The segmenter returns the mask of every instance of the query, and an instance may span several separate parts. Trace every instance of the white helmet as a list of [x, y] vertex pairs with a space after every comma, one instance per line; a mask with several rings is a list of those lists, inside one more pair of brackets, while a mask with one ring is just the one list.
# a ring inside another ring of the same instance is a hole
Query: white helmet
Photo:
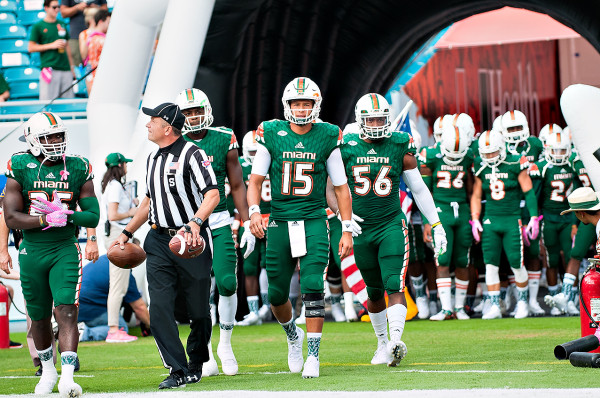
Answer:
[[[390, 116], [390, 106], [386, 99], [381, 95], [374, 93], [370, 93], [361, 97], [358, 101], [355, 107], [355, 118], [360, 128], [359, 138], [364, 139], [378, 139], [387, 138], [392, 136]], [[384, 124], [380, 126], [367, 126], [367, 119], [371, 118], [385, 118]]]
[[[539, 135], [539, 138], [544, 146], [546, 145], [546, 142], [549, 136], [550, 135], [557, 132], [563, 132], [563, 130], [556, 124], [547, 124], [541, 128]], [[565, 134], [566, 135], [564, 136], [569, 137], [569, 141], [570, 139], [569, 135]]]
[[498, 131], [503, 131], [502, 124], [502, 119], [503, 115], [499, 115], [494, 119], [492, 129]]
[[452, 118], [453, 120], [454, 115], [448, 114], [445, 115], [437, 118], [435, 122], [434, 123], [433, 131], [434, 137], [434, 141], [437, 143], [441, 141], [441, 137], [444, 123], [452, 123]]
[[414, 146], [415, 146], [417, 150], [421, 148], [422, 144], [422, 138], [418, 130], [417, 129], [416, 123], [411, 119], [410, 118], [409, 122], [411, 130], [411, 135], [413, 140]]
[[501, 118], [502, 132], [507, 143], [511, 143], [515, 144], [528, 139], [530, 134], [526, 116], [521, 111], [515, 110], [506, 112]]
[[[320, 111], [320, 107], [322, 99], [321, 92], [318, 86], [311, 79], [303, 77], [299, 77], [294, 79], [285, 87], [282, 98], [284, 109], [284, 115], [285, 119], [292, 123], [299, 125], [304, 125], [313, 122], [318, 118]], [[313, 101], [313, 107], [311, 112], [305, 117], [296, 117], [290, 107], [290, 102], [293, 100], [309, 100]]]
[[561, 131], [556, 131], [553, 133], [548, 134], [545, 147], [544, 148], [544, 158], [550, 163], [554, 165], [564, 165], [568, 163], [571, 152], [571, 141], [568, 136]]
[[[253, 164], [253, 159], [257, 150], [258, 150], [258, 145], [256, 139], [256, 132], [257, 131], [253, 130], [246, 133], [243, 138], [242, 143], [242, 151], [243, 155], [242, 156], [249, 164]], [[251, 152], [255, 152], [252, 155]]]
[[491, 166], [497, 165], [506, 158], [506, 147], [503, 135], [500, 131], [493, 130], [485, 131], [480, 135], [478, 143], [479, 151], [482, 161]]
[[440, 146], [440, 151], [444, 156], [443, 158], [444, 162], [450, 165], [458, 165], [463, 160], [469, 149], [470, 140], [469, 139], [465, 132], [455, 125], [445, 124], [443, 128]]
[[183, 133], [197, 132], [208, 127], [213, 123], [214, 119], [210, 102], [206, 94], [202, 91], [195, 88], [184, 90], [177, 95], [176, 103], [182, 111], [185, 110], [195, 108], [204, 108], [204, 114], [202, 115], [186, 117], [185, 123], [183, 129]]
[[[26, 123], [24, 133], [25, 140], [30, 148], [31, 153], [35, 156], [42, 154], [49, 160], [59, 160], [65, 155], [68, 141], [67, 129], [60, 117], [53, 113], [49, 112], [41, 112], [33, 115]], [[59, 133], [63, 133], [63, 139], [61, 143], [52, 144], [47, 142], [47, 136]]]
[[459, 114], [455, 115], [453, 121], [453, 125], [457, 127], [461, 130], [461, 133], [464, 133], [464, 137], [468, 140], [468, 144], [469, 146], [474, 139], [475, 135], [475, 129], [474, 124], [472, 118], [468, 114], [464, 113]]

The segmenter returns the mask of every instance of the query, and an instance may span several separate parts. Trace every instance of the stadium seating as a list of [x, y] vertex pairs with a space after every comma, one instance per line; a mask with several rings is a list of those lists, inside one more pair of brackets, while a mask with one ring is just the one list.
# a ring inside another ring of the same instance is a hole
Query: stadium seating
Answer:
[[0, 68], [3, 68], [19, 66], [30, 66], [30, 58], [28, 54], [24, 53], [5, 53], [1, 54], [0, 63]]
[[38, 68], [30, 67], [17, 67], [9, 68], [5, 69], [4, 74], [5, 79], [10, 83], [22, 81], [39, 81], [40, 71]]
[[0, 24], [0, 39], [27, 39], [27, 33], [24, 27], [19, 25]]
[[17, 13], [18, 6], [16, 1], [2, 0], [0, 2], [0, 12], [3, 13], [12, 13], [16, 15]]
[[45, 11], [34, 10], [30, 11], [26, 10], [20, 10], [17, 17], [18, 24], [25, 26], [29, 26], [34, 24], [45, 17]]
[[0, 13], [0, 24], [4, 24], [15, 25], [17, 21], [15, 15], [11, 13]]
[[10, 83], [10, 99], [39, 99], [39, 83], [36, 81], [22, 81], [20, 82], [16, 82]]
[[21, 0], [18, 4], [18, 8], [21, 9], [29, 11], [34, 10], [43, 10], [43, 0]]
[[7, 53], [29, 53], [28, 48], [28, 41], [21, 39], [0, 39], [0, 53], [4, 54]]

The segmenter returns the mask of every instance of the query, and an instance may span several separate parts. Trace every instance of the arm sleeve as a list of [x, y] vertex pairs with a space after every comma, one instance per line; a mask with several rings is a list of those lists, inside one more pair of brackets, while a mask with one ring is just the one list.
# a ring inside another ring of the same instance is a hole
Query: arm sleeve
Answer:
[[335, 148], [330, 155], [327, 160], [326, 166], [328, 174], [334, 186], [339, 186], [343, 185], [347, 183], [347, 179], [343, 162], [339, 148]]
[[258, 144], [258, 149], [253, 161], [252, 167], [251, 174], [255, 174], [263, 176], [267, 176], [271, 163], [271, 155], [263, 144]]
[[94, 197], [88, 197], [79, 199], [79, 206], [81, 209], [81, 211], [77, 211], [72, 214], [68, 216], [68, 220], [72, 222], [76, 225], [88, 228], [93, 228], [97, 227], [99, 219], [100, 213], [99, 204], [97, 199], [94, 195]]
[[414, 169], [404, 170], [402, 176], [409, 189], [412, 191], [414, 199], [423, 216], [432, 224], [439, 222], [439, 217], [431, 193], [423, 181], [419, 171], [415, 167]]
[[535, 194], [535, 189], [531, 189], [524, 193], [527, 208], [531, 217], [537, 217], [538, 215], [538, 211], [537, 198]]

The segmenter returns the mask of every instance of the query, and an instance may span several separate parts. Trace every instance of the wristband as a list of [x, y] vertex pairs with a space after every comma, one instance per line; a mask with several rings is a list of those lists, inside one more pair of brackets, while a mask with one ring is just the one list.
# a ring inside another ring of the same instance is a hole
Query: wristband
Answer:
[[43, 220], [43, 215], [42, 217], [40, 214], [39, 219], [40, 226], [45, 226], [45, 224]]
[[250, 217], [255, 213], [261, 213], [260, 207], [257, 205], [253, 205], [249, 207], [249, 217]]
[[439, 225], [441, 225], [441, 222], [439, 221], [431, 225], [432, 229]]
[[133, 234], [127, 230], [125, 229], [123, 229], [122, 234], [129, 238], [130, 239], [134, 238], [133, 237]]
[[343, 220], [342, 222], [341, 220], [342, 228], [342, 232], [348, 232], [352, 233], [353, 231], [352, 225], [352, 221], [348, 220]]

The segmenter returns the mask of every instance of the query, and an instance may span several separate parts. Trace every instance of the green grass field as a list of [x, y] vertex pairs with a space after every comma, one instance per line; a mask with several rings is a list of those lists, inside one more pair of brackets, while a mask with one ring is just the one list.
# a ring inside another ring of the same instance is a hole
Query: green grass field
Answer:
[[[239, 375], [232, 377], [222, 375], [203, 379], [199, 384], [188, 385], [188, 390], [322, 390], [339, 391], [485, 388], [587, 388], [600, 387], [599, 369], [574, 368], [568, 361], [557, 361], [553, 355], [553, 346], [579, 337], [579, 318], [532, 318], [521, 320], [508, 319], [487, 321], [483, 320], [434, 322], [426, 321], [412, 321], [407, 323], [403, 339], [408, 347], [408, 355], [398, 368], [369, 365], [376, 343], [371, 325], [367, 323], [338, 324], [326, 322], [321, 347], [321, 378], [303, 380], [299, 374], [289, 374], [287, 366], [287, 347], [284, 334], [279, 325], [274, 323], [251, 327], [235, 327], [233, 337], [233, 346], [239, 365]], [[79, 347], [81, 370], [75, 377], [86, 393], [111, 392], [156, 391], [158, 383], [167, 375], [152, 337], [127, 344], [109, 344], [102, 342], [81, 343]], [[15, 394], [32, 393], [38, 378], [32, 378], [34, 371], [27, 348], [15, 350], [3, 350], [0, 354], [0, 394]], [[25, 333], [11, 334], [11, 340], [25, 342]], [[190, 329], [186, 326], [180, 326], [180, 337], [185, 339]], [[213, 346], [215, 352], [219, 329], [214, 327]]]

